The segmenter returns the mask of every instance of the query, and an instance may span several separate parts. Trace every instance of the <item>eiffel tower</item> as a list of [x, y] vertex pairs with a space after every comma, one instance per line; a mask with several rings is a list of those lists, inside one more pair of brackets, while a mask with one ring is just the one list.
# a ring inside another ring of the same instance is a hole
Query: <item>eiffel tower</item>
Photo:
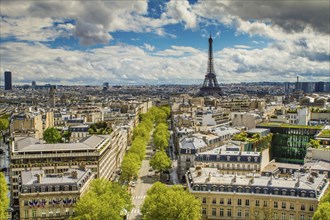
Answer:
[[221, 88], [220, 88], [218, 83], [216, 77], [214, 70], [213, 59], [213, 53], [212, 46], [213, 40], [210, 34], [210, 38], [208, 40], [209, 44], [208, 59], [207, 74], [206, 72], [205, 79], [203, 85], [200, 89], [199, 95], [204, 96], [212, 95], [214, 96], [218, 96], [222, 94]]

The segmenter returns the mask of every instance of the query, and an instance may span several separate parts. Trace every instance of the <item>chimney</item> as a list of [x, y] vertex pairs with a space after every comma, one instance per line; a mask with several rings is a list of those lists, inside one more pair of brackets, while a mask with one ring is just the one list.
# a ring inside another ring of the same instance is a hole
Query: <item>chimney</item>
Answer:
[[40, 184], [42, 183], [42, 174], [40, 173], [41, 174], [37, 174], [37, 183]]
[[236, 171], [235, 174], [231, 182], [234, 183], [236, 182], [237, 175]]
[[300, 184], [300, 173], [298, 173], [297, 180], [296, 184], [295, 185], [296, 188], [298, 188]]
[[79, 167], [80, 170], [85, 171], [86, 171], [86, 165], [84, 164], [80, 164]]
[[77, 171], [72, 171], [71, 173], [71, 177], [74, 179], [78, 179], [78, 175]]

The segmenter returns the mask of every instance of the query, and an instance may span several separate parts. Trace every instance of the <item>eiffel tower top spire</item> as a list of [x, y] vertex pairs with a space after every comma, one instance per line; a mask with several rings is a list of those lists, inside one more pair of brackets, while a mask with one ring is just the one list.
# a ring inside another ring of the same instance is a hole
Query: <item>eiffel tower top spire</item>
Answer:
[[207, 70], [202, 88], [200, 90], [200, 94], [203, 95], [216, 95], [214, 94], [220, 95], [221, 93], [221, 89], [217, 81], [214, 69], [213, 56], [213, 47], [212, 49], [213, 40], [210, 32], [210, 36], [208, 40], [209, 45], [208, 52], [208, 59]]

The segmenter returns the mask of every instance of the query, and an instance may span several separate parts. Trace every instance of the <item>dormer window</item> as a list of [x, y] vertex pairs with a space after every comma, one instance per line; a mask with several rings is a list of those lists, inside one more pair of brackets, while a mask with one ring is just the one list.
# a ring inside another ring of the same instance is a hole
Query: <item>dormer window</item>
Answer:
[[251, 157], [248, 157], [248, 162], [251, 162]]
[[254, 157], [254, 161], [257, 162], [258, 158], [259, 157]]
[[295, 190], [290, 190], [290, 194], [291, 196], [295, 196]]
[[230, 161], [230, 156], [227, 156], [227, 161]]
[[239, 155], [237, 158], [237, 161], [240, 161], [241, 157]]

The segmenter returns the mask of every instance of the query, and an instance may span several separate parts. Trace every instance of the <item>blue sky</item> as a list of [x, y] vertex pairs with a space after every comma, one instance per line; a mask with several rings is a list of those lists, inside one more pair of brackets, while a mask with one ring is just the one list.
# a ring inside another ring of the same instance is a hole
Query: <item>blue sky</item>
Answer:
[[112, 84], [160, 84], [164, 83], [179, 84], [202, 84], [206, 69], [208, 44], [207, 39], [211, 32], [214, 40], [215, 69], [219, 83], [259, 81], [295, 81], [297, 75], [304, 81], [329, 81], [330, 50], [329, 29], [329, 1], [324, 0], [316, 1], [276, 1], [259, 0], [255, 1], [163, 1], [159, 0], [117, 1], [25, 1], [1, 1], [0, 59], [0, 71], [12, 70], [14, 84], [23, 84], [35, 81], [39, 84], [47, 83], [58, 84], [85, 84], [100, 85], [105, 82]]

